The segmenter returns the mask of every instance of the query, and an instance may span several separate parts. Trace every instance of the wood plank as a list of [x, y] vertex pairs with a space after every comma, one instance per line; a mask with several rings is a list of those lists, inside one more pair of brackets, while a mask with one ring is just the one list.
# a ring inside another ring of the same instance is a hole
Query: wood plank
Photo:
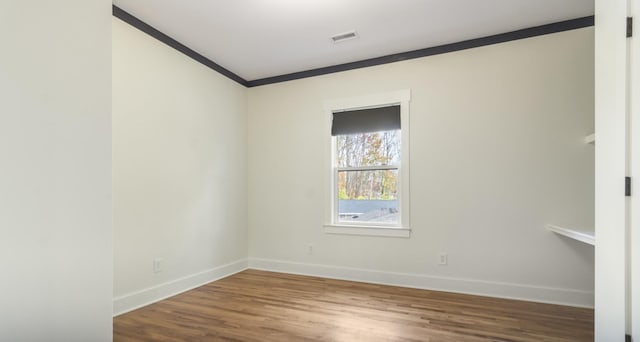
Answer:
[[391, 341], [593, 341], [593, 310], [555, 305], [371, 284], [253, 270], [248, 270], [151, 305], [114, 318], [114, 341]]

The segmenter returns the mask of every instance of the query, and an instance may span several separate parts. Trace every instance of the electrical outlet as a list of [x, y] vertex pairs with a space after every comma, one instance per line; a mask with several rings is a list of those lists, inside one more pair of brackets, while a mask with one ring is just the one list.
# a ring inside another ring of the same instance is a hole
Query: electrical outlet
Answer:
[[307, 251], [308, 255], [313, 255], [314, 251], [314, 247], [313, 244], [308, 244], [308, 246]]
[[157, 273], [162, 272], [163, 268], [163, 259], [161, 258], [154, 258], [153, 261], [153, 273]]
[[438, 265], [447, 265], [448, 263], [448, 254], [444, 253], [440, 253], [438, 257]]

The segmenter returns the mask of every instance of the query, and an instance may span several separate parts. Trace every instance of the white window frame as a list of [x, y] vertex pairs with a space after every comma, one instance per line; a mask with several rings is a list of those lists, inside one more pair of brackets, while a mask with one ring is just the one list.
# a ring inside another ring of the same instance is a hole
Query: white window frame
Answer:
[[[362, 235], [373, 236], [398, 237], [409, 238], [411, 233], [410, 223], [409, 148], [410, 144], [409, 133], [409, 118], [411, 93], [409, 89], [348, 98], [325, 101], [324, 107], [326, 119], [326, 137], [325, 157], [327, 174], [326, 179], [325, 219], [324, 232], [330, 234]], [[338, 168], [336, 164], [335, 152], [336, 146], [336, 138], [331, 135], [333, 113], [348, 110], [372, 108], [400, 104], [401, 126], [400, 134], [401, 144], [400, 165], [364, 167]], [[338, 222], [338, 193], [337, 174], [338, 170], [349, 170], [386, 169], [398, 169], [398, 209], [400, 213], [398, 222], [393, 224], [365, 222]]]

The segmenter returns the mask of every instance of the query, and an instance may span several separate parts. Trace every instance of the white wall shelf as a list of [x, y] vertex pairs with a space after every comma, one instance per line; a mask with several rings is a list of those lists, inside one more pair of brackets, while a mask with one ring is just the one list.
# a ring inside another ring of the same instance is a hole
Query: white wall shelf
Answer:
[[593, 231], [586, 231], [567, 228], [557, 226], [553, 225], [547, 225], [547, 229], [557, 234], [565, 236], [587, 244], [595, 246], [595, 235]]
[[584, 142], [587, 144], [595, 144], [595, 138], [596, 140], [595, 133], [589, 135], [584, 138]]

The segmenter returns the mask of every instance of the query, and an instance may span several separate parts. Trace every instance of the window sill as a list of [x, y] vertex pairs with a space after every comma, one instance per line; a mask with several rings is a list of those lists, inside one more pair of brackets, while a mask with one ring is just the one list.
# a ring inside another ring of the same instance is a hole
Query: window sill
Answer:
[[388, 237], [409, 238], [411, 234], [411, 229], [403, 227], [366, 226], [338, 225], [329, 224], [331, 225], [324, 225], [324, 230], [326, 234], [355, 235], [371, 236]]

